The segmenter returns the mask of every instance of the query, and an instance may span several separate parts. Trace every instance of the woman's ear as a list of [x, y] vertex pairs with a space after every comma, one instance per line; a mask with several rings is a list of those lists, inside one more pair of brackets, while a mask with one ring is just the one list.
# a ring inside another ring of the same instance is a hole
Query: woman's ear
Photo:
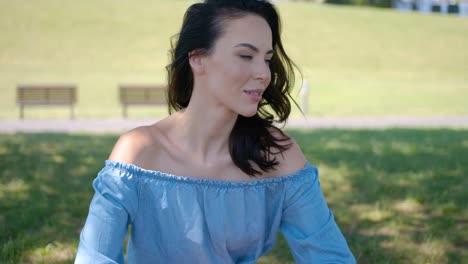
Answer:
[[204, 58], [204, 54], [202, 50], [196, 50], [189, 52], [188, 56], [190, 65], [194, 74], [200, 74], [204, 73], [204, 64], [205, 62]]

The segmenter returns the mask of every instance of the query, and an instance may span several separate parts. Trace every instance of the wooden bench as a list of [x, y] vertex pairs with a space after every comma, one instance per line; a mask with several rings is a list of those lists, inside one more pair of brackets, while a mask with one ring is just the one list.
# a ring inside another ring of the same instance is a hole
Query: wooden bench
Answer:
[[20, 119], [24, 119], [24, 108], [27, 104], [29, 106], [50, 105], [66, 105], [70, 107], [70, 118], [74, 120], [74, 106], [77, 102], [77, 86], [68, 84], [19, 84], [16, 89], [17, 93], [17, 102], [20, 106]]
[[129, 105], [166, 105], [166, 86], [160, 85], [153, 85], [131, 84], [120, 84], [119, 87], [119, 92], [120, 102], [123, 106], [123, 117], [127, 119], [127, 109]]

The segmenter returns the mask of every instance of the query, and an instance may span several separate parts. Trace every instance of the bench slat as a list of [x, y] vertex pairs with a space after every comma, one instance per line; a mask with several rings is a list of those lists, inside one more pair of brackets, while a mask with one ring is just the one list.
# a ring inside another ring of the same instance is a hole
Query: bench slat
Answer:
[[18, 84], [17, 87], [17, 104], [19, 104], [21, 108], [20, 111], [20, 118], [23, 119], [23, 111], [25, 105], [69, 105], [71, 110], [71, 119], [75, 118], [74, 117], [74, 111], [73, 107], [77, 101], [77, 89], [76, 85], [66, 84]]
[[119, 93], [120, 103], [124, 106], [123, 111], [123, 116], [127, 118], [127, 105], [166, 105], [166, 87], [161, 85], [147, 85], [137, 84], [133, 85], [131, 84], [120, 84], [119, 87]]

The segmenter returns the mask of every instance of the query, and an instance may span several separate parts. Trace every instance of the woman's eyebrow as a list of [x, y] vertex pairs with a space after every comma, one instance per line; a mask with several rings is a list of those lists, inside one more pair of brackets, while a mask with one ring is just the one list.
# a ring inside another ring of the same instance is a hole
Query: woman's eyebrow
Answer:
[[[256, 52], [259, 52], [259, 49], [253, 45], [248, 43], [241, 43], [234, 46], [235, 47], [245, 47], [250, 49]], [[275, 52], [272, 50], [270, 50], [265, 53], [267, 54], [272, 54]]]

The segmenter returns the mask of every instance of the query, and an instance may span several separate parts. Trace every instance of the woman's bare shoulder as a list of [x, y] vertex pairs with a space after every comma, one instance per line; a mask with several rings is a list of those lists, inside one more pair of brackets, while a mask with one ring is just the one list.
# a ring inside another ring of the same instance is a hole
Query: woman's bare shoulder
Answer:
[[128, 163], [133, 164], [140, 166], [146, 163], [145, 160], [149, 157], [153, 156], [155, 154], [151, 152], [154, 152], [157, 148], [158, 143], [160, 136], [161, 136], [156, 124], [149, 126], [141, 126], [133, 129], [121, 135], [114, 146], [112, 151], [108, 159], [115, 161]]
[[279, 138], [286, 136], [288, 138], [285, 140], [280, 142], [281, 145], [287, 145], [290, 147], [281, 153], [276, 154], [275, 157], [279, 164], [276, 166], [274, 171], [269, 172], [271, 177], [275, 177], [287, 175], [298, 171], [304, 168], [307, 161], [300, 147], [293, 137], [282, 131], [278, 129], [272, 129], [271, 132], [274, 137]]

